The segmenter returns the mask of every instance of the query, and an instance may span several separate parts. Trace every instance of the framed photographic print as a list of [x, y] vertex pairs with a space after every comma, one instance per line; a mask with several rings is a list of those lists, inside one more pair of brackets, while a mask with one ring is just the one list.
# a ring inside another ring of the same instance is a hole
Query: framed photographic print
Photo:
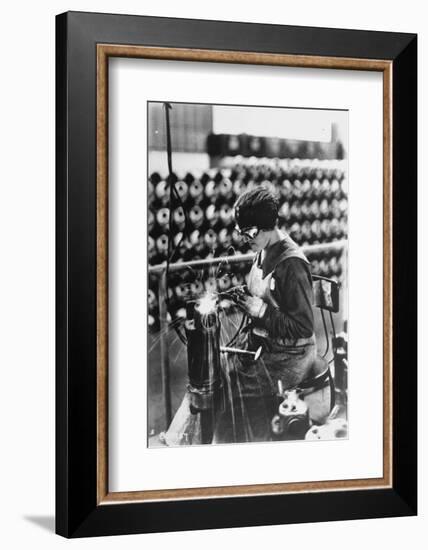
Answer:
[[57, 376], [56, 389], [57, 533], [71, 537], [414, 515], [417, 509], [416, 472], [416, 35], [408, 34], [71, 12], [57, 16]]

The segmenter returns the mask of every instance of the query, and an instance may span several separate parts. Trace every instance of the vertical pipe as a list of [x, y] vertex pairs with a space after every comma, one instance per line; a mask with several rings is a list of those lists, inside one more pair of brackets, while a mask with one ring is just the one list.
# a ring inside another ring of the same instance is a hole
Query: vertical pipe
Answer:
[[168, 333], [169, 329], [168, 325], [166, 297], [167, 289], [167, 273], [165, 269], [159, 278], [158, 293], [160, 328], [160, 341], [162, 389], [165, 412], [165, 429], [168, 429], [172, 419], [171, 397], [170, 386], [170, 371], [169, 364], [168, 341]]

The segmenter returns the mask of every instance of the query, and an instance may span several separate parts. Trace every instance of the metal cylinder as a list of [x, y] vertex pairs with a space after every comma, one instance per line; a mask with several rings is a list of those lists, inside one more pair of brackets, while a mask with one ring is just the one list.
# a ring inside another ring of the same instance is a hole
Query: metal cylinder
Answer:
[[216, 412], [222, 408], [221, 397], [220, 345], [220, 324], [216, 308], [209, 312], [204, 313], [199, 310], [196, 302], [187, 303], [187, 319], [185, 325], [187, 339], [188, 371], [189, 383], [187, 388], [190, 396], [190, 409], [193, 414], [200, 413], [201, 437], [201, 443], [211, 443], [213, 437]]
[[194, 390], [194, 399], [192, 399], [192, 403], [196, 409], [201, 410], [213, 407], [214, 393], [221, 386], [220, 369], [220, 346], [219, 342], [220, 332], [220, 326], [217, 311], [206, 313], [200, 313], [197, 305], [193, 307], [192, 318], [187, 320], [186, 325], [188, 364], [188, 371], [190, 391]]

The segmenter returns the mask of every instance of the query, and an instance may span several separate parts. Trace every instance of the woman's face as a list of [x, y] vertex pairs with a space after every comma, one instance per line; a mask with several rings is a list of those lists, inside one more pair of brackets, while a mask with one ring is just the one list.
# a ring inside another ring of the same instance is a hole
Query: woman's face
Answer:
[[258, 252], [269, 246], [270, 238], [271, 231], [261, 230], [254, 228], [258, 231], [244, 231], [242, 234], [242, 238], [244, 242], [248, 243], [250, 247], [253, 252]]

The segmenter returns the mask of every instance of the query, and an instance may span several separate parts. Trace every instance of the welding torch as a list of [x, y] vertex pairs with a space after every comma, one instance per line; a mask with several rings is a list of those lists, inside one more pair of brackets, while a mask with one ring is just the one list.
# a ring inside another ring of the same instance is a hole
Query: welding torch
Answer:
[[218, 293], [218, 298], [224, 298], [228, 299], [232, 301], [239, 306], [239, 301], [241, 297], [250, 295], [247, 285], [237, 285], [225, 291]]
[[232, 347], [224, 346], [220, 346], [220, 352], [225, 353], [231, 353], [236, 354], [247, 355], [252, 356], [254, 361], [256, 361], [260, 358], [262, 351], [262, 346], [261, 346], [255, 351], [256, 352]]

